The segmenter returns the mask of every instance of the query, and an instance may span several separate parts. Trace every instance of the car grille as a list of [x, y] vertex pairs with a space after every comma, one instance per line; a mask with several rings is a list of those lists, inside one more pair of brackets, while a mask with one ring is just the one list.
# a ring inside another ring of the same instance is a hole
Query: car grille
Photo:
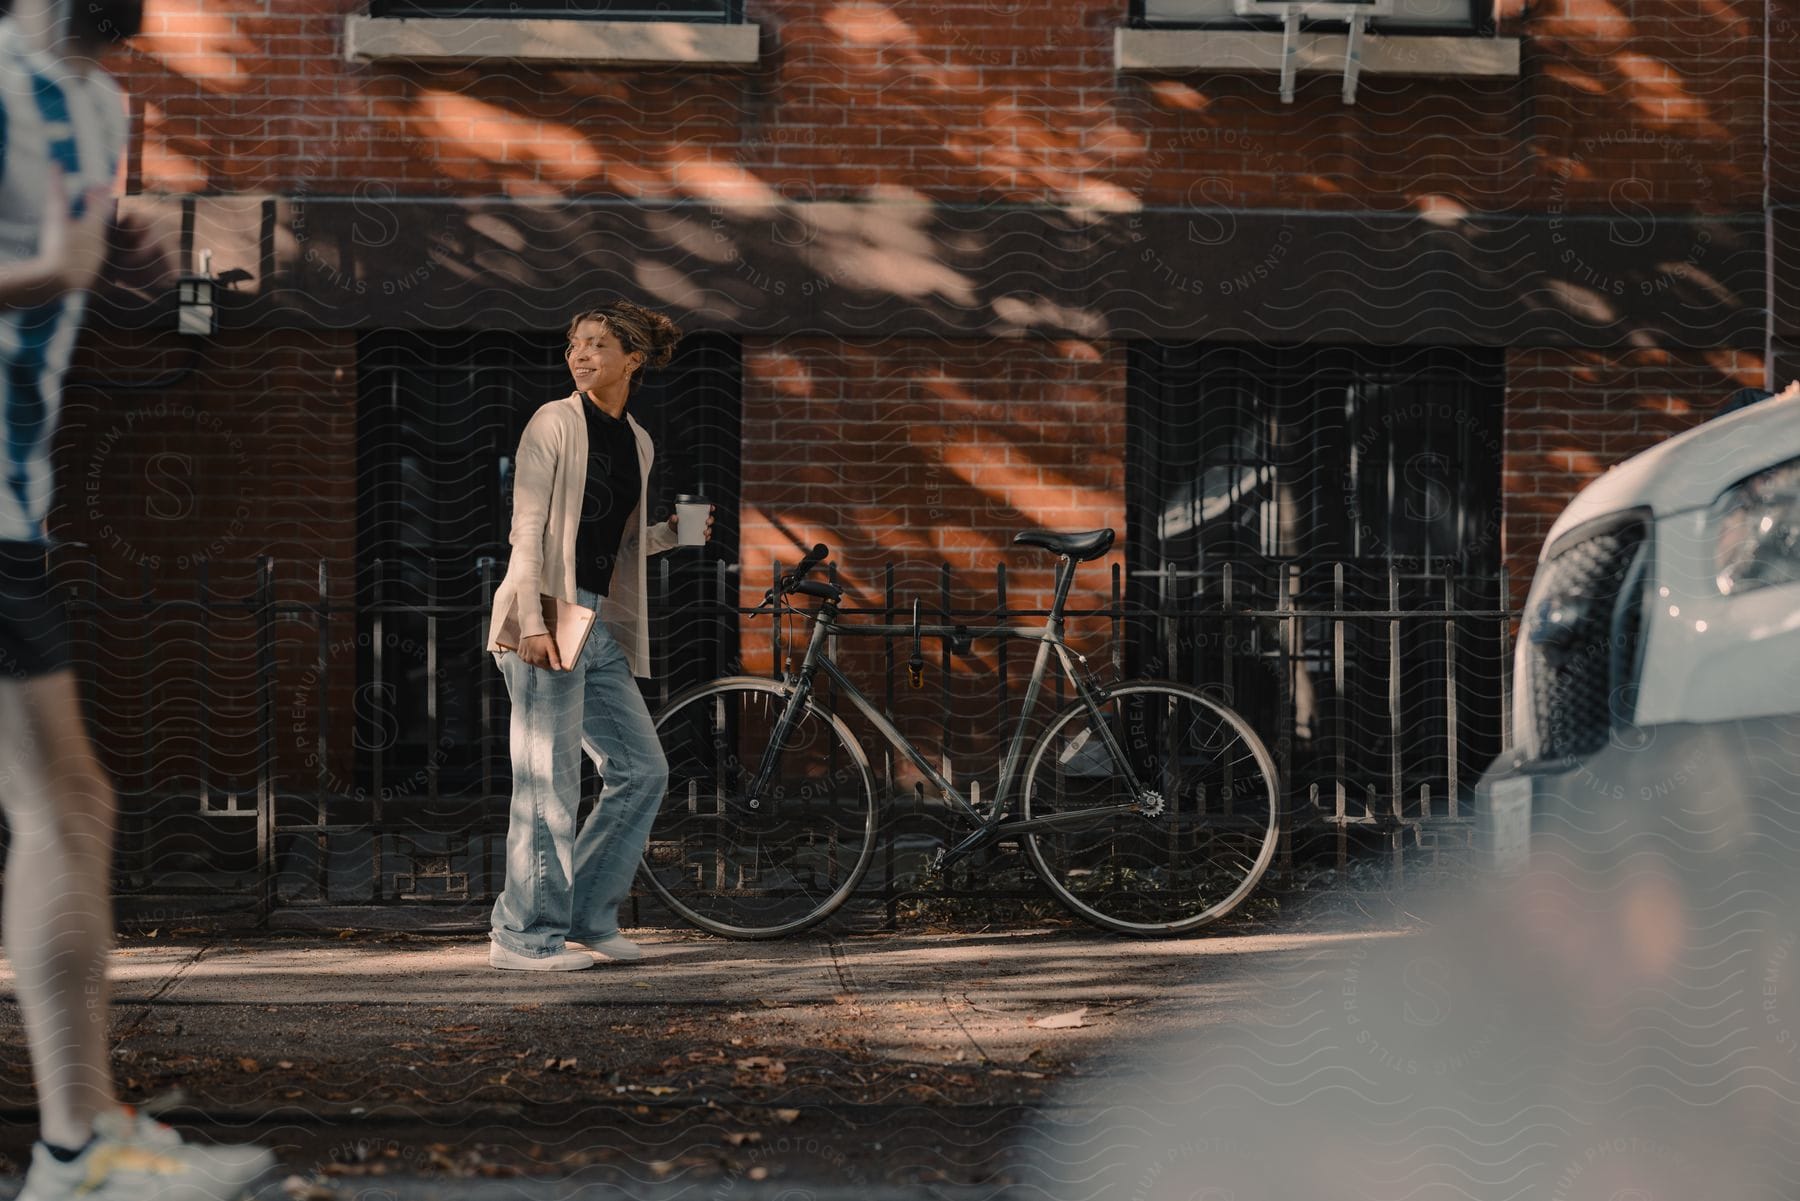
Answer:
[[1632, 520], [1575, 542], [1547, 561], [1538, 601], [1529, 615], [1527, 673], [1541, 758], [1566, 758], [1591, 754], [1604, 746], [1615, 722], [1629, 721], [1635, 694], [1642, 598], [1638, 567], [1648, 527], [1640, 520]]

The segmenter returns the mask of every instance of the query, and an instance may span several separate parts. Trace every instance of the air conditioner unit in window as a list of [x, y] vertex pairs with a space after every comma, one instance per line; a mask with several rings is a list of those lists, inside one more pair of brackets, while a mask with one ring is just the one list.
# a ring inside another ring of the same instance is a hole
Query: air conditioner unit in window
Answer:
[[1343, 22], [1348, 26], [1342, 95], [1343, 103], [1353, 104], [1360, 67], [1361, 44], [1369, 18], [1392, 15], [1395, 0], [1232, 0], [1236, 15], [1275, 18], [1282, 22], [1283, 40], [1280, 91], [1282, 103], [1293, 103], [1301, 20]]

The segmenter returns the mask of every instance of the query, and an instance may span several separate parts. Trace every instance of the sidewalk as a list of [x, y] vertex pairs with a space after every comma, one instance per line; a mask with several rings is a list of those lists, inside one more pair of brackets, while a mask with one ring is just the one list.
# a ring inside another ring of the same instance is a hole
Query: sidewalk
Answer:
[[[116, 1073], [128, 1098], [173, 1098], [165, 1119], [213, 1138], [256, 1138], [277, 1149], [287, 1173], [320, 1187], [323, 1198], [682, 1197], [740, 1201], [804, 1190], [803, 1201], [855, 1196], [996, 1196], [1016, 1180], [1020, 1142], [1060, 1081], [1096, 1071], [1133, 1040], [1225, 1022], [1254, 998], [1259, 971], [1289, 955], [1335, 954], [1374, 932], [1276, 933], [1165, 941], [1126, 940], [1071, 930], [1016, 930], [989, 934], [810, 935], [769, 943], [733, 943], [681, 931], [638, 932], [652, 958], [575, 973], [503, 973], [487, 968], [485, 939], [436, 935], [124, 937], [113, 964]], [[35, 1124], [28, 1069], [16, 1050], [0, 1072], [0, 1197], [10, 1197]], [[23, 1048], [8, 966], [0, 969], [0, 1040]]]

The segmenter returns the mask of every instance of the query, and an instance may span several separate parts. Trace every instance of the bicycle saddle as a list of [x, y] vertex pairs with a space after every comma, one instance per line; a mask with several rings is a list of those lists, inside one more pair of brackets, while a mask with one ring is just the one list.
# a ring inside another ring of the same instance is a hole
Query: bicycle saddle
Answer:
[[1088, 561], [1102, 556], [1110, 550], [1115, 539], [1115, 532], [1111, 527], [1082, 533], [1059, 533], [1047, 531], [1027, 531], [1015, 534], [1014, 544], [1041, 548], [1059, 555], [1067, 555], [1078, 561]]

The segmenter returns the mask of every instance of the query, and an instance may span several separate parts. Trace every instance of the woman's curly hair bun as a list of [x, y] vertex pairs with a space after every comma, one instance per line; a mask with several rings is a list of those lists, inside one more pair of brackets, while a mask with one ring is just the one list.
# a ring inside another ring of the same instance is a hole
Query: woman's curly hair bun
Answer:
[[626, 353], [641, 352], [645, 357], [645, 366], [660, 367], [668, 364], [682, 336], [680, 328], [666, 315], [626, 300], [620, 299], [576, 315], [569, 324], [568, 333], [572, 337], [577, 326], [586, 321], [602, 321], [613, 331]]

